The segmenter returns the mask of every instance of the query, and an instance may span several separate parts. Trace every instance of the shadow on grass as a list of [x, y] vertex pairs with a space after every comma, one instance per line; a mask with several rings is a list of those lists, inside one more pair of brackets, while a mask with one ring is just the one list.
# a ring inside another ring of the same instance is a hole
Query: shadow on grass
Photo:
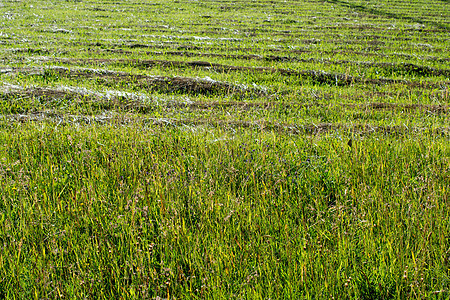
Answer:
[[369, 279], [364, 272], [360, 271], [360, 273], [356, 279], [356, 283], [358, 287], [360, 299], [369, 300], [374, 300], [395, 299], [395, 282], [392, 281], [387, 283], [382, 284], [378, 282], [372, 278]]

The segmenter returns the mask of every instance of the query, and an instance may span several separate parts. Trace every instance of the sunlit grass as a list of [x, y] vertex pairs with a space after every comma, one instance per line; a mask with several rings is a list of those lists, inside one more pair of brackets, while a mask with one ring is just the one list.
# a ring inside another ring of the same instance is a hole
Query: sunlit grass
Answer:
[[13, 299], [358, 299], [448, 299], [450, 294], [450, 177], [448, 29], [449, 7], [442, 1], [359, 1], [292, 2], [246, 1], [241, 2], [187, 1], [93, 2], [5, 1], [0, 5], [0, 144], [0, 298]]
[[407, 138], [395, 139], [379, 136], [353, 138], [351, 149], [346, 140], [327, 135], [319, 138], [279, 136], [273, 133], [244, 132], [233, 134], [218, 131], [169, 129], [138, 127], [124, 128], [89, 126], [76, 129], [42, 124], [10, 128], [2, 130], [2, 238], [7, 245], [2, 251], [4, 296], [12, 289], [30, 297], [36, 287], [38, 295], [56, 297], [58, 288], [66, 296], [88, 293], [94, 297], [126, 296], [123, 286], [141, 296], [170, 295], [208, 297], [291, 295], [353, 296], [408, 297], [437, 283], [444, 287], [448, 284], [446, 260], [436, 261], [432, 258], [448, 246], [447, 235], [449, 218], [447, 177], [450, 165], [447, 140], [418, 136], [413, 140]]

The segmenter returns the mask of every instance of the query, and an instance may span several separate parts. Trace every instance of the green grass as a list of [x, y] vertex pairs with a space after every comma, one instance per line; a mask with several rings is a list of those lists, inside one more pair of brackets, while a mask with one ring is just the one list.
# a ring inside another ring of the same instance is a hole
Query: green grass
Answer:
[[63, 127], [58, 129], [27, 125], [4, 129], [2, 139], [8, 146], [2, 146], [2, 239], [6, 246], [2, 253], [3, 295], [18, 293], [31, 297], [35, 294], [54, 298], [60, 293], [68, 297], [132, 297], [132, 292], [144, 297], [171, 295], [179, 297], [288, 297], [314, 296], [318, 297], [401, 298], [427, 293], [430, 287], [441, 289], [449, 285], [447, 257], [443, 256], [449, 245], [448, 178], [450, 152], [446, 139], [421, 136], [415, 138], [355, 137], [350, 148], [345, 141], [332, 137], [290, 137], [247, 131], [234, 134], [201, 129], [194, 133], [188, 130], [145, 127], [117, 128], [113, 126]]
[[450, 295], [450, 171], [449, 30], [450, 8], [445, 1], [291, 1], [125, 1], [38, 1], [2, 1], [0, 10], [0, 299], [379, 299], [448, 299]]

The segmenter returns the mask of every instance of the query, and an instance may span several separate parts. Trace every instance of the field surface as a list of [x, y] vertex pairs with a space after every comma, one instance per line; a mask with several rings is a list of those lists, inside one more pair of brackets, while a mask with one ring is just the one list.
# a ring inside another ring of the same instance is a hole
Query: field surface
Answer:
[[39, 1], [1, 0], [0, 5], [0, 298], [14, 299], [450, 299], [450, 4], [448, 0], [331, 0], [321, 1], [241, 0]]

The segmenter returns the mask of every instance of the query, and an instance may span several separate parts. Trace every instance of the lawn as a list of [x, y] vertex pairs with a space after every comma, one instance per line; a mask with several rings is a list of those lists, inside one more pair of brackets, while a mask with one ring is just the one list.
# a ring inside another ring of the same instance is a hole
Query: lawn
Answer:
[[22, 1], [0, 1], [0, 298], [21, 299], [450, 299], [450, 6], [447, 0], [426, 0], [230, 1], [226, 0]]

